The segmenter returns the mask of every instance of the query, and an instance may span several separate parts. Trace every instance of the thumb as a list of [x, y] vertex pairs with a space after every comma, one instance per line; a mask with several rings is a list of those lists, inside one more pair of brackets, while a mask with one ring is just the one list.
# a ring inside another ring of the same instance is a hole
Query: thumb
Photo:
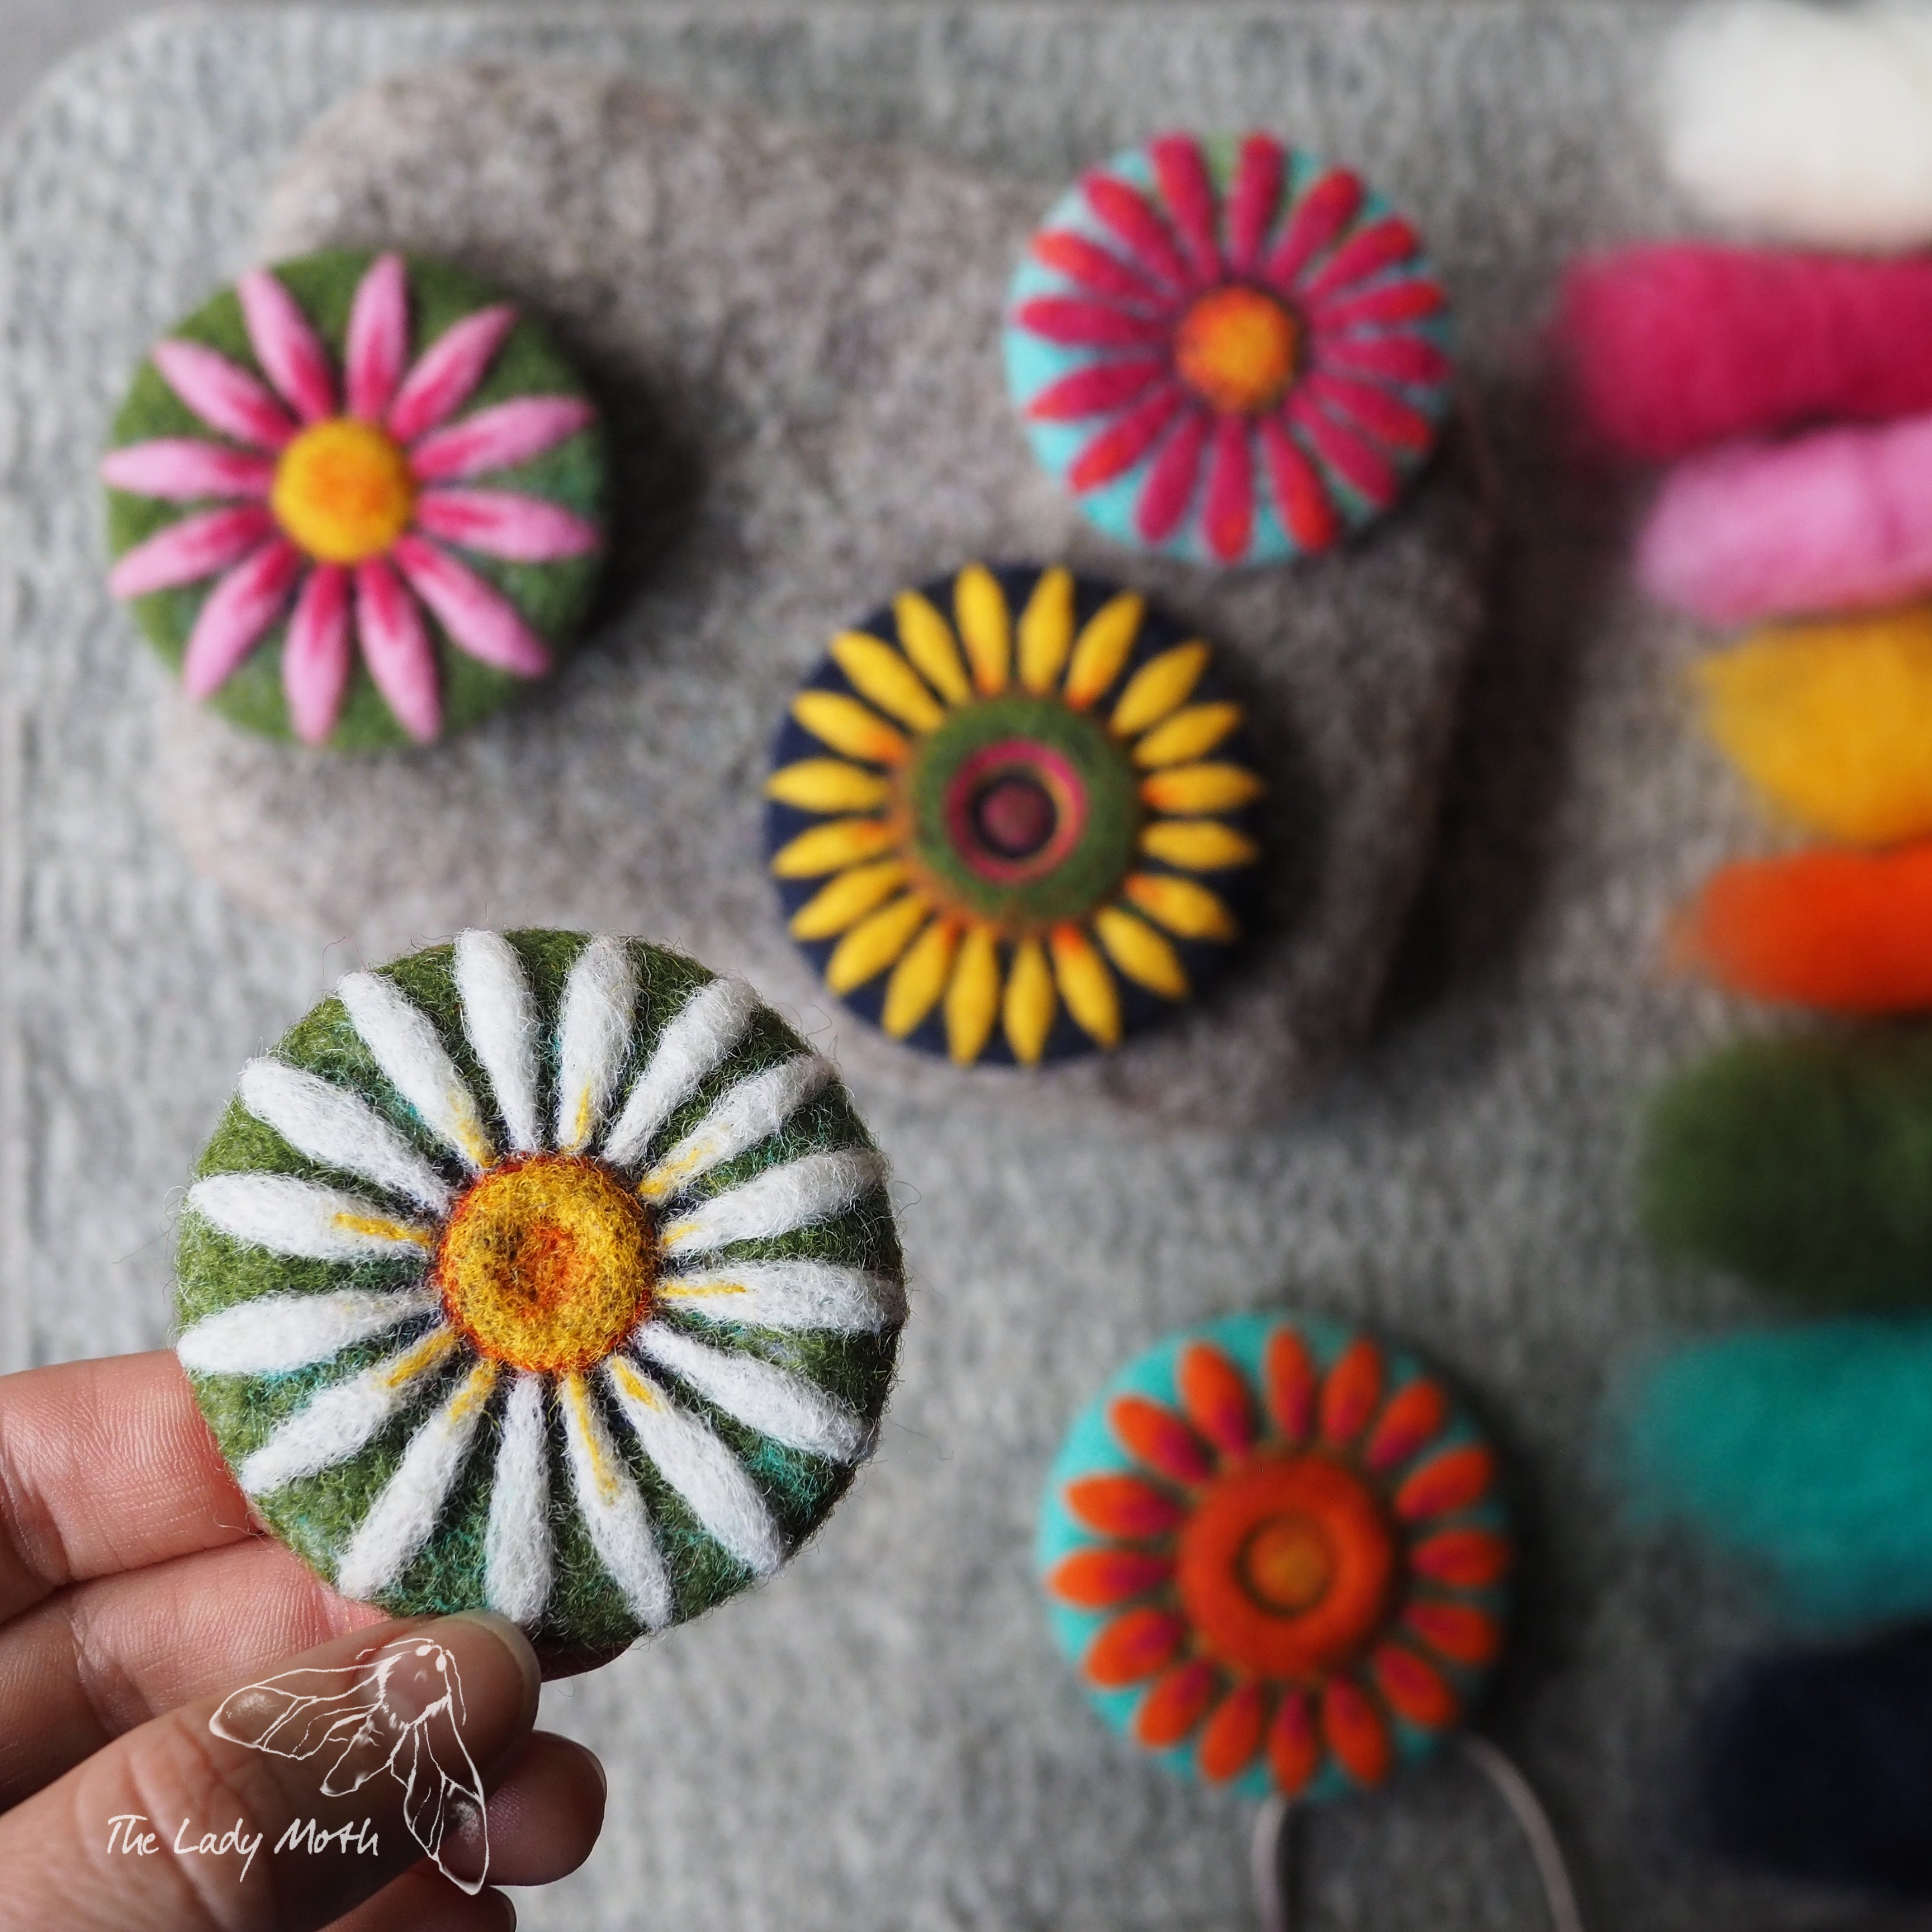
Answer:
[[[260, 1680], [165, 1714], [129, 1732], [0, 1819], [1, 1932], [58, 1925], [78, 1932], [290, 1932], [328, 1924], [429, 1854], [462, 1886], [411, 1882], [411, 1923], [479, 1931], [514, 1922], [500, 1894], [472, 1898], [488, 1866], [484, 1799], [515, 1760], [534, 1724], [540, 1686], [538, 1661], [520, 1632], [496, 1617], [470, 1614], [376, 1625], [332, 1641]], [[448, 1909], [431, 1922], [420, 1915], [432, 1894]]]

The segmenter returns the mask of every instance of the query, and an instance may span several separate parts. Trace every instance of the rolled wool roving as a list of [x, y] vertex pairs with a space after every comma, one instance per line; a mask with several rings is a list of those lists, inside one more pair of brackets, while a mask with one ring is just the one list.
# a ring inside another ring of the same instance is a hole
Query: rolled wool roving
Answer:
[[885, 1166], [834, 1074], [745, 985], [640, 940], [542, 931], [472, 932], [373, 971], [357, 972], [246, 1070], [186, 1198], [178, 1256], [178, 1353], [223, 1452], [269, 1528], [342, 1592], [404, 1615], [488, 1606], [556, 1649], [608, 1649], [704, 1610], [777, 1569], [826, 1516], [869, 1450], [890, 1382], [904, 1292]]

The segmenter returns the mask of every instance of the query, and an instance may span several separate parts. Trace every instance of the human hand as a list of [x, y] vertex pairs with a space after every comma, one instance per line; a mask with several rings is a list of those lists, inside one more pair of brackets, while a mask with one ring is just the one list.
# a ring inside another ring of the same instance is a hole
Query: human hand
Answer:
[[[245, 1502], [209, 1436], [174, 1356], [162, 1352], [50, 1367], [0, 1378], [0, 1932], [293, 1932], [332, 1923], [347, 1932], [500, 1932], [515, 1923], [510, 1900], [483, 1880], [486, 1834], [456, 1791], [440, 1844], [439, 1871], [405, 1822], [440, 1786], [427, 1754], [408, 1798], [406, 1757], [444, 1721], [410, 1726], [451, 1673], [460, 1678], [459, 1748], [436, 1754], [460, 1776], [466, 1755], [487, 1798], [487, 1876], [500, 1884], [550, 1883], [582, 1863], [602, 1827], [605, 1786], [596, 1759], [574, 1742], [534, 1730], [541, 1675], [536, 1654], [512, 1625], [484, 1616], [397, 1622], [339, 1597], [288, 1551], [250, 1528]], [[314, 1726], [295, 1756], [261, 1737], [279, 1694], [250, 1689], [296, 1669], [353, 1671], [304, 1688], [366, 1680], [374, 1652], [388, 1659], [383, 1708], [357, 1692], [326, 1749]], [[277, 1841], [304, 1820], [316, 1821], [298, 1845]]]

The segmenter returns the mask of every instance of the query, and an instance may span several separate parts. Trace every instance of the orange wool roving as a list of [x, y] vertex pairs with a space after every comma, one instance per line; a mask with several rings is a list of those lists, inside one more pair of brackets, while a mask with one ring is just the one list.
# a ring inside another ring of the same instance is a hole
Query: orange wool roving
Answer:
[[1932, 1009], [1932, 842], [1878, 854], [1821, 850], [1726, 866], [1714, 874], [1673, 924], [1670, 948], [1676, 962], [1702, 972], [1726, 988], [1754, 998], [1852, 1014], [1897, 1014]]

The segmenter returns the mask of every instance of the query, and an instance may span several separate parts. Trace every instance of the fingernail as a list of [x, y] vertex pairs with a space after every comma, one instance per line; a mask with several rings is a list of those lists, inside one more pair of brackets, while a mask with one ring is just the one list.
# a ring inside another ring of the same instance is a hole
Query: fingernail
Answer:
[[442, 1621], [446, 1624], [475, 1624], [490, 1633], [512, 1657], [524, 1679], [526, 1709], [533, 1718], [541, 1694], [542, 1679], [540, 1662], [526, 1636], [517, 1625], [494, 1612], [477, 1610], [462, 1612]]

